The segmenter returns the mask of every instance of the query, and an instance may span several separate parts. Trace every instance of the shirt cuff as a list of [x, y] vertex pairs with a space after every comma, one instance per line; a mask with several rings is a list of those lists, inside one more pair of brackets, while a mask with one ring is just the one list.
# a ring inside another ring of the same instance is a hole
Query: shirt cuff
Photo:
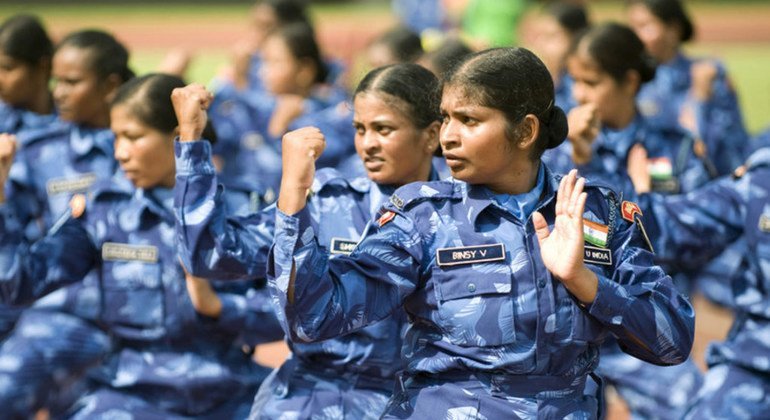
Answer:
[[603, 276], [598, 276], [598, 284], [597, 293], [593, 302], [585, 307], [590, 314], [605, 325], [620, 325], [629, 302], [629, 296], [626, 290], [619, 284], [610, 280]]
[[174, 143], [176, 162], [176, 175], [216, 174], [216, 170], [211, 160], [212, 151], [210, 142], [206, 140], [202, 140], [187, 142], [178, 141], [178, 136]]

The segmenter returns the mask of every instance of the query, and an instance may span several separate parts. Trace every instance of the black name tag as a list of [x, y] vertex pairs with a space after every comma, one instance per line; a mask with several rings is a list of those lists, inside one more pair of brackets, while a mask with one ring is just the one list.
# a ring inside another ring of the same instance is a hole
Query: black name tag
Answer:
[[343, 254], [347, 255], [351, 254], [353, 250], [357, 245], [357, 241], [350, 240], [341, 238], [332, 238], [330, 248], [330, 254]]
[[673, 178], [659, 179], [653, 179], [651, 185], [652, 190], [656, 192], [660, 192], [664, 193], [675, 194], [680, 191], [680, 185], [677, 179], [672, 177]]
[[759, 229], [764, 232], [770, 232], [770, 216], [766, 215], [762, 215], [759, 220]]
[[440, 267], [484, 262], [499, 261], [505, 260], [505, 249], [503, 244], [486, 245], [448, 248], [442, 248], [437, 250], [437, 263]]
[[589, 246], [584, 246], [584, 262], [589, 263], [605, 265], [612, 265], [612, 261], [611, 252], [609, 249], [605, 249]]

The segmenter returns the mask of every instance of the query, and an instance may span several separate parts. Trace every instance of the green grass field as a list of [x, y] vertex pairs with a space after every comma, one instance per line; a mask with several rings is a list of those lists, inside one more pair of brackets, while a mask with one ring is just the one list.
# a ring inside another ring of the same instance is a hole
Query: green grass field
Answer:
[[[174, 5], [154, 4], [138, 6], [56, 4], [47, 6], [0, 5], [0, 19], [19, 12], [34, 13], [42, 17], [54, 36], [60, 36], [71, 30], [86, 27], [100, 27], [113, 29], [119, 33], [123, 29], [137, 31], [143, 28], [164, 27], [206, 27], [218, 25], [230, 28], [243, 28], [249, 5]], [[720, 58], [726, 63], [739, 94], [747, 128], [754, 133], [770, 124], [770, 43], [709, 43], [701, 42], [690, 48], [693, 53]], [[350, 22], [380, 22], [391, 19], [387, 2], [376, 4], [313, 5], [312, 14], [320, 29]], [[227, 49], [204, 46], [198, 50], [188, 75], [188, 80], [208, 83], [220, 67], [228, 62], [229, 56]], [[750, 2], [698, 3], [691, 8], [699, 17], [712, 18], [726, 13], [739, 14], [763, 14], [770, 20], [770, 3]], [[149, 46], [138, 48], [132, 46], [132, 64], [139, 74], [155, 69], [162, 59], [166, 49]], [[609, 19], [622, 19], [622, 13], [617, 2], [600, 2], [594, 9], [595, 20]]]

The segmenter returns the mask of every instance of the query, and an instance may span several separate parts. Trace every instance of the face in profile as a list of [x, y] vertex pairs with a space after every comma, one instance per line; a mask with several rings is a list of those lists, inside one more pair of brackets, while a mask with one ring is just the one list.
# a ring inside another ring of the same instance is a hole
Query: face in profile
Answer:
[[407, 113], [409, 108], [402, 100], [383, 93], [375, 92], [362, 92], [355, 97], [354, 108], [355, 146], [370, 179], [379, 184], [400, 186], [415, 181], [427, 180], [430, 169], [430, 163], [433, 152], [437, 146], [438, 136], [438, 122], [424, 129], [416, 127]]

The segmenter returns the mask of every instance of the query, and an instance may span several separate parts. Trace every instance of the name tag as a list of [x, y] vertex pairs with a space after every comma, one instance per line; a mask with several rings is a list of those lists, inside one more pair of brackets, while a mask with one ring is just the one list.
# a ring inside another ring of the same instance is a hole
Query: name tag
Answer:
[[331, 238], [330, 253], [333, 254], [343, 254], [347, 255], [351, 254], [353, 250], [357, 245], [357, 241], [350, 240], [341, 238]]
[[87, 173], [77, 177], [65, 178], [57, 178], [49, 180], [46, 184], [46, 189], [48, 194], [51, 195], [66, 193], [85, 192], [93, 185], [97, 178], [96, 174], [92, 173]]
[[107, 242], [102, 245], [102, 259], [110, 261], [139, 261], [149, 263], [156, 263], [158, 260], [158, 248], [154, 246], [142, 245], [135, 245]]
[[500, 261], [505, 260], [505, 251], [504, 244], [497, 244], [463, 247], [443, 248], [437, 249], [437, 263], [440, 267], [485, 262]]
[[680, 192], [680, 184], [676, 178], [658, 179], [653, 178], [651, 184], [652, 191], [673, 194]]
[[605, 265], [612, 265], [612, 261], [611, 252], [609, 249], [605, 249], [589, 246], [584, 246], [584, 262], [589, 263]]
[[766, 215], [762, 215], [759, 220], [759, 229], [764, 232], [770, 232], [770, 216]]

